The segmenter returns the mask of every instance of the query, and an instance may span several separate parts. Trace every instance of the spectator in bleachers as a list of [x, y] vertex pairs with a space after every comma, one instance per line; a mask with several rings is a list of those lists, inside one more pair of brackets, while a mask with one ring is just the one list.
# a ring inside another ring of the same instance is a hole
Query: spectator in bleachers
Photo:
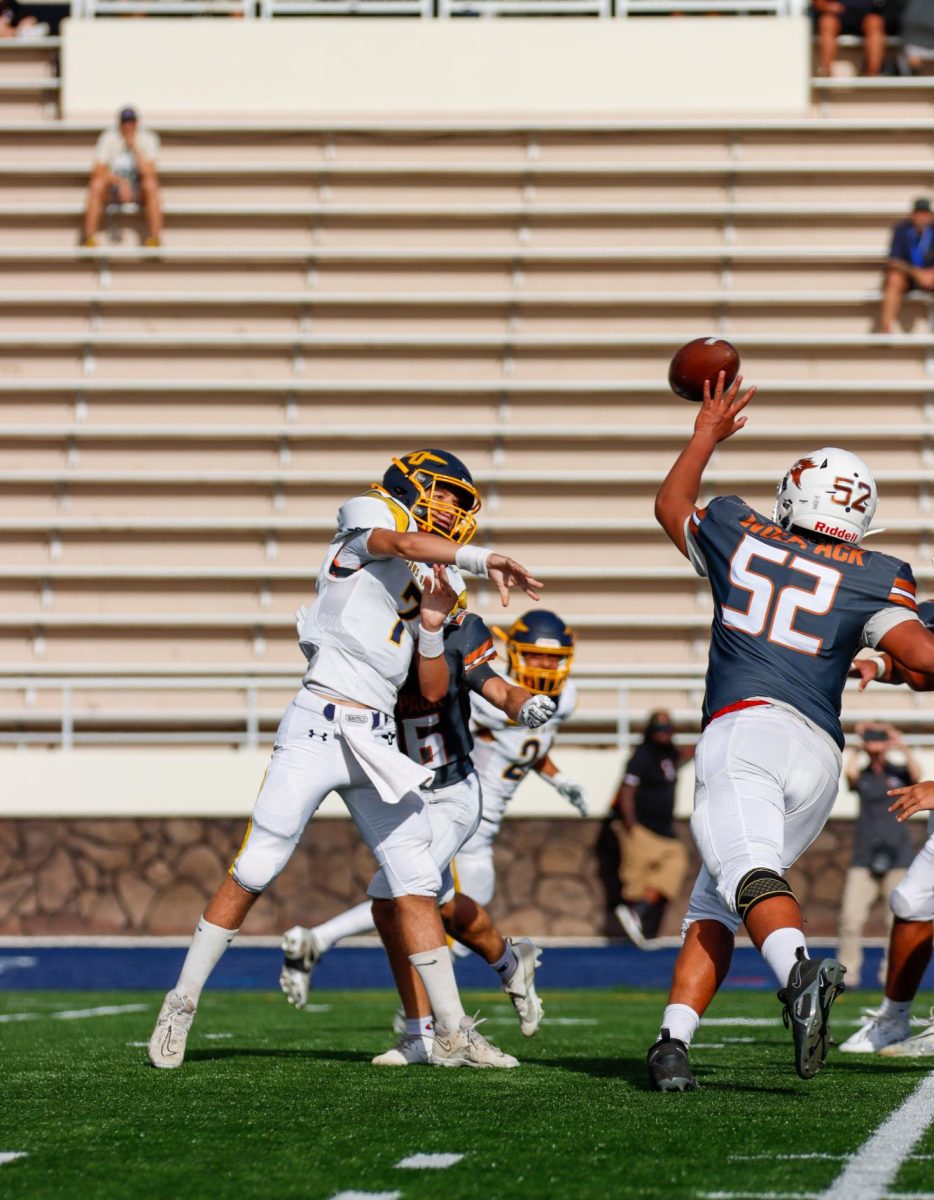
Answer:
[[156, 163], [160, 145], [158, 136], [140, 123], [136, 109], [126, 106], [119, 112], [117, 124], [101, 133], [98, 139], [89, 187], [84, 229], [84, 246], [95, 246], [105, 207], [108, 203], [125, 204], [138, 203], [143, 209], [148, 229], [145, 246], [161, 246], [162, 214]]
[[903, 47], [899, 60], [900, 73], [916, 74], [926, 62], [934, 58], [934, 0], [908, 0], [901, 19], [901, 32]]
[[889, 0], [813, 0], [813, 14], [818, 43], [818, 75], [831, 76], [836, 54], [838, 37], [842, 34], [862, 36], [864, 43], [864, 63], [863, 74], [870, 76], [880, 75], [883, 66], [886, 42], [886, 19]]
[[25, 11], [18, 0], [0, 0], [0, 39], [15, 38], [24, 39], [47, 37], [51, 31], [49, 23], [38, 19], [33, 13]]
[[[882, 897], [886, 902], [903, 877], [914, 853], [907, 825], [898, 823], [890, 813], [889, 790], [918, 782], [921, 777], [920, 765], [892, 725], [874, 722], [856, 727], [862, 738], [862, 747], [850, 749], [845, 770], [847, 785], [859, 797], [859, 811], [855, 828], [853, 854], [843, 893], [840, 920], [838, 958], [846, 966], [848, 980], [858, 987], [863, 957], [862, 932], [873, 904]], [[889, 756], [893, 749], [905, 762], [894, 762]], [[885, 979], [884, 962], [880, 972], [880, 981]]]
[[667, 711], [657, 711], [650, 715], [642, 742], [630, 758], [612, 806], [624, 825], [620, 843], [623, 902], [616, 910], [617, 917], [630, 940], [640, 948], [656, 937], [667, 904], [679, 895], [689, 865], [687, 851], [677, 835], [673, 823], [677, 774], [686, 757], [673, 742], [674, 726]]
[[899, 315], [905, 294], [913, 287], [925, 290], [934, 290], [934, 219], [929, 198], [919, 198], [914, 202], [910, 216], [893, 227], [879, 318], [879, 333], [890, 334]]

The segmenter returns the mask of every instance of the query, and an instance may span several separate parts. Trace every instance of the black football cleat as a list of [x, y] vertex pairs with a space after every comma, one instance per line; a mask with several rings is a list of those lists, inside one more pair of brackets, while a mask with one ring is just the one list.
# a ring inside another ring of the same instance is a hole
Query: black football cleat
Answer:
[[693, 1075], [689, 1062], [687, 1046], [680, 1040], [671, 1038], [669, 1030], [662, 1027], [660, 1038], [649, 1049], [646, 1060], [648, 1072], [655, 1090], [666, 1092], [676, 1091], [681, 1092], [698, 1089], [699, 1085]]
[[834, 958], [807, 959], [802, 946], [797, 949], [797, 960], [790, 972], [787, 986], [778, 992], [778, 998], [783, 1004], [783, 1020], [786, 1027], [791, 1027], [795, 1046], [795, 1069], [802, 1079], [814, 1078], [824, 1064], [830, 1039], [828, 1023], [831, 1004], [844, 989], [843, 978], [847, 969]]

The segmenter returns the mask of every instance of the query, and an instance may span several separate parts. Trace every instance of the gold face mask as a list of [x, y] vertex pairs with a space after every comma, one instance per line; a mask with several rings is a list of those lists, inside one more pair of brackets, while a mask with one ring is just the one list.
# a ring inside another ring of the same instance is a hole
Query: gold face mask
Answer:
[[[479, 495], [473, 484], [433, 469], [432, 464], [434, 457], [427, 452], [416, 452], [401, 459], [393, 459], [393, 465], [401, 470], [416, 490], [416, 496], [409, 507], [421, 531], [438, 534], [459, 545], [466, 545], [475, 534], [477, 526], [476, 516], [481, 506]], [[441, 491], [453, 493], [460, 500], [450, 500], [439, 495]]]

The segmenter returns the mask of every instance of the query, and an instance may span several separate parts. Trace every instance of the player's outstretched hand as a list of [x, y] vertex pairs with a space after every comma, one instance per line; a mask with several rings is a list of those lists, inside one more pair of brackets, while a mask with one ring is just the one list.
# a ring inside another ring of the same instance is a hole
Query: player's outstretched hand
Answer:
[[934, 811], [934, 781], [923, 781], [913, 785], [890, 790], [887, 795], [897, 798], [888, 811], [894, 813], [899, 822], [905, 821], [914, 814], [921, 811]]
[[747, 417], [740, 414], [756, 393], [756, 387], [750, 387], [741, 395], [742, 376], [737, 376], [730, 388], [725, 388], [725, 374], [722, 370], [718, 375], [714, 389], [711, 394], [710, 380], [705, 380], [703, 401], [695, 422], [695, 432], [710, 436], [716, 442], [724, 441], [737, 432], [746, 424]]
[[543, 584], [532, 576], [529, 570], [514, 560], [494, 552], [487, 561], [487, 570], [489, 577], [497, 587], [504, 607], [508, 606], [510, 589], [514, 587], [519, 588], [534, 601], [539, 599], [538, 589], [542, 588]]
[[537, 694], [529, 698], [521, 707], [518, 714], [518, 722], [528, 728], [534, 729], [544, 724], [553, 717], [556, 707], [554, 701], [548, 696]]
[[588, 813], [587, 793], [583, 787], [574, 781], [561, 776], [561, 780], [557, 787], [558, 791], [582, 817], [586, 817]]
[[878, 665], [877, 660], [870, 658], [859, 658], [852, 661], [848, 674], [849, 678], [859, 679], [858, 691], [864, 691], [870, 682], [876, 680]]
[[422, 593], [420, 608], [420, 621], [425, 628], [436, 632], [442, 628], [446, 617], [451, 613], [457, 601], [457, 595], [449, 580], [446, 567], [439, 564], [433, 564]]

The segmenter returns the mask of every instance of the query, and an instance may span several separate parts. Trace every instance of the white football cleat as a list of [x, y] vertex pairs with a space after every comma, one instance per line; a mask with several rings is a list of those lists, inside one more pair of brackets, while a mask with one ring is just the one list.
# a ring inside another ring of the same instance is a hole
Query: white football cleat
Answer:
[[196, 1011], [196, 1005], [189, 997], [174, 990], [167, 994], [160, 1010], [148, 1047], [149, 1061], [156, 1068], [173, 1069], [181, 1066], [184, 1060], [187, 1039]]
[[514, 949], [518, 962], [517, 968], [509, 980], [502, 983], [503, 990], [509, 997], [519, 1017], [521, 1033], [530, 1038], [536, 1034], [540, 1026], [544, 1011], [542, 1003], [536, 992], [535, 985], [535, 973], [540, 965], [542, 951], [528, 938], [505, 938], [506, 942]]
[[301, 1010], [307, 1005], [312, 972], [323, 954], [316, 941], [313, 929], [296, 926], [288, 930], [283, 936], [281, 946], [284, 957], [279, 979], [280, 987], [290, 1004]]
[[615, 907], [615, 913], [626, 935], [634, 945], [640, 949], [646, 949], [649, 941], [645, 936], [640, 916], [630, 905], [623, 903]]
[[372, 1059], [372, 1064], [378, 1066], [401, 1067], [412, 1065], [426, 1065], [430, 1062], [433, 1043], [433, 1037], [421, 1034], [402, 1033], [396, 1045]]
[[903, 1040], [888, 1045], [880, 1051], [880, 1055], [895, 1057], [923, 1057], [934, 1056], [934, 1010], [932, 1010], [932, 1017], [919, 1034], [907, 1037]]
[[477, 1028], [480, 1021], [464, 1016], [458, 1029], [447, 1033], [442, 1033], [436, 1028], [430, 1061], [434, 1065], [445, 1067], [498, 1068], [507, 1069], [519, 1066], [517, 1059], [503, 1052], [480, 1034]]
[[909, 1020], [907, 1016], [902, 1017], [882, 1014], [879, 1010], [864, 1010], [865, 1023], [838, 1047], [841, 1052], [871, 1054], [885, 1052], [885, 1048], [893, 1044], [902, 1042], [910, 1036]]

